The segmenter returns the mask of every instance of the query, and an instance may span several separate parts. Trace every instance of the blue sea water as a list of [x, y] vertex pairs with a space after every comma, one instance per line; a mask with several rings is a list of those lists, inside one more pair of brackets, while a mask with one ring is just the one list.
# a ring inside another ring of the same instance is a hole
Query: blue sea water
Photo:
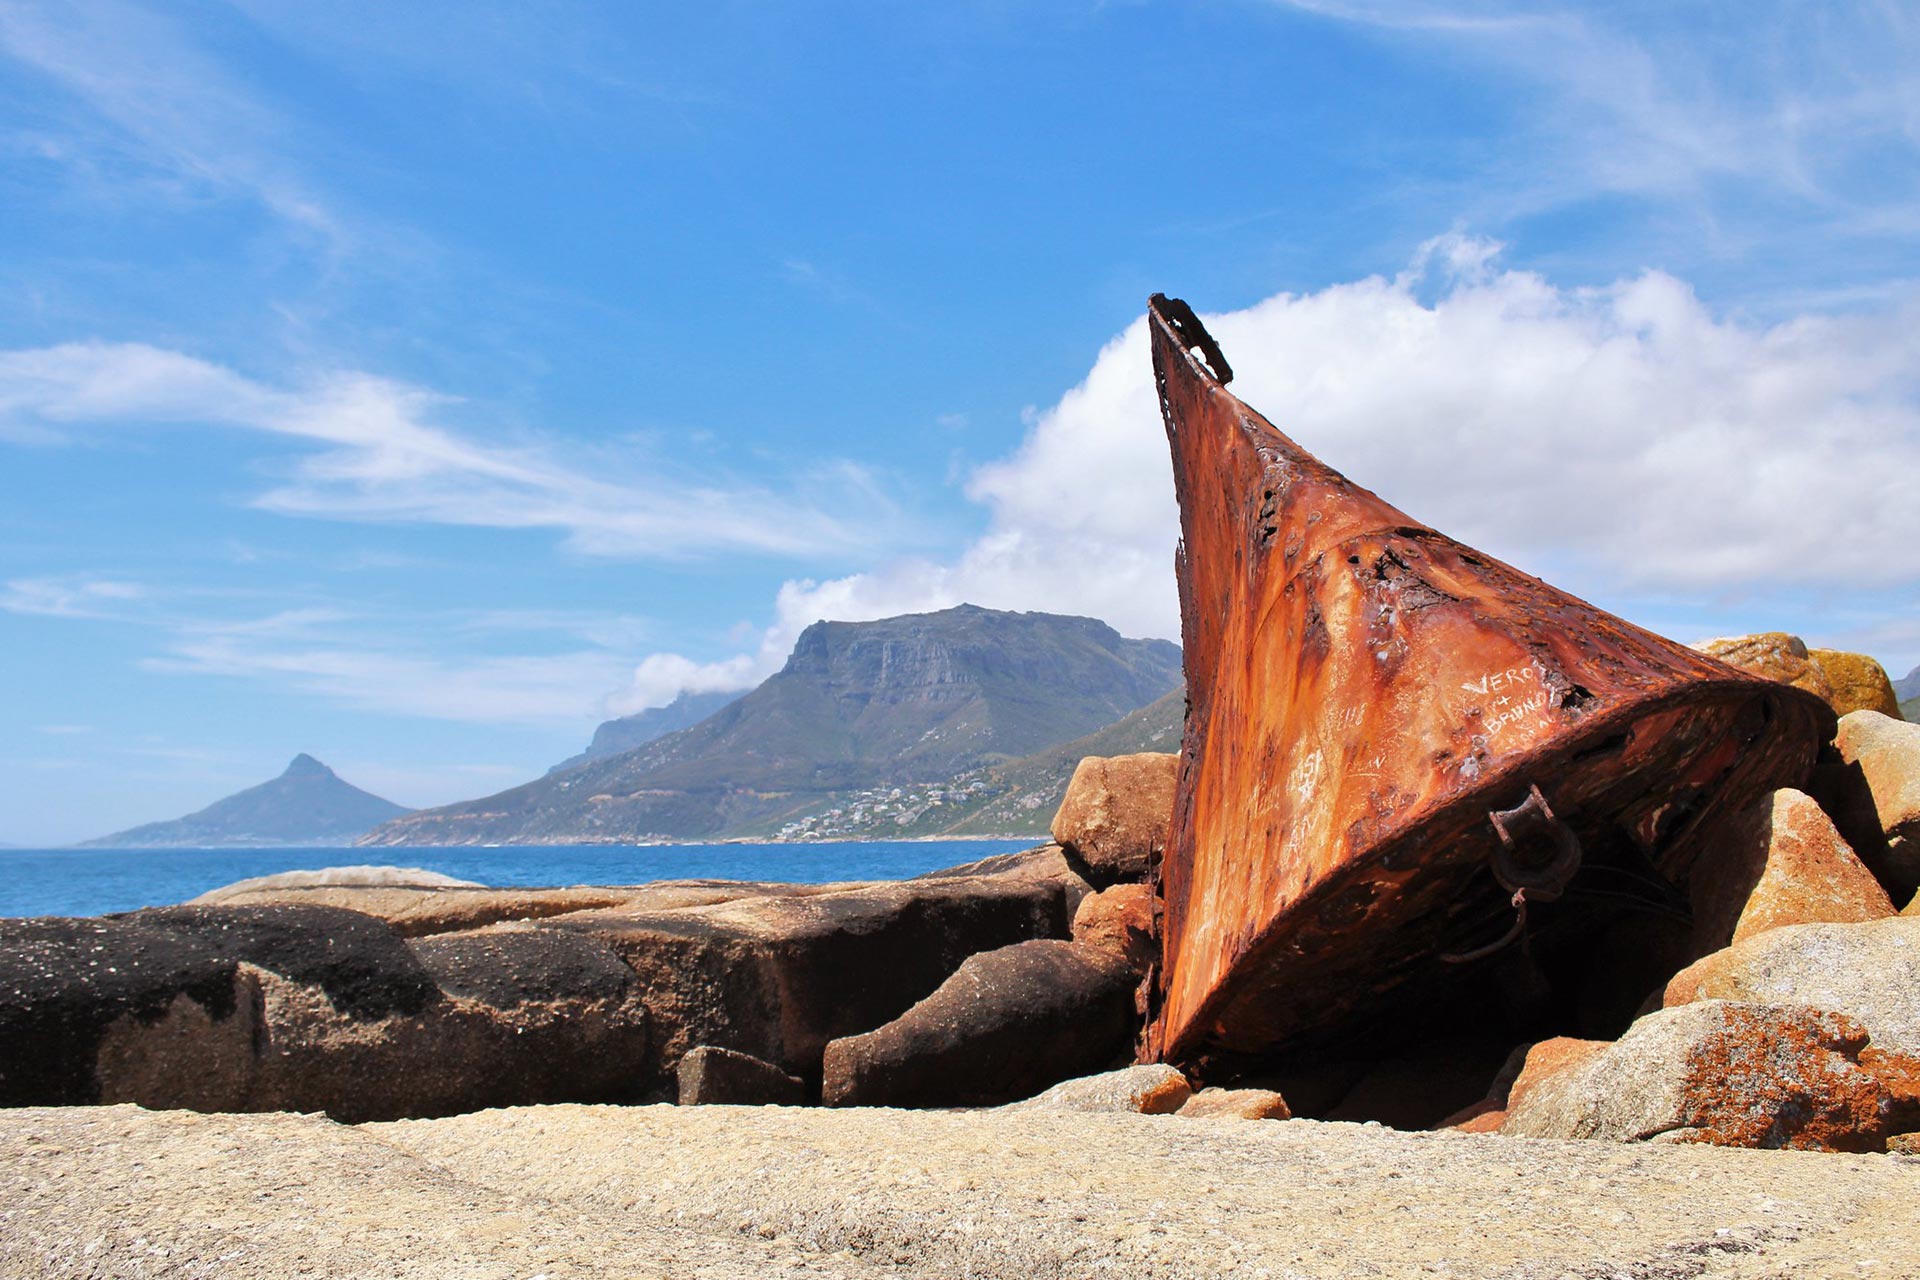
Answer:
[[790, 844], [698, 844], [647, 846], [570, 846], [205, 849], [0, 849], [0, 917], [43, 915], [90, 915], [184, 902], [206, 891], [247, 878], [290, 870], [376, 863], [420, 868], [491, 886], [535, 886], [633, 884], [663, 879], [702, 878], [774, 880], [800, 883], [903, 878], [1033, 846], [1037, 839], [890, 842], [880, 841]]

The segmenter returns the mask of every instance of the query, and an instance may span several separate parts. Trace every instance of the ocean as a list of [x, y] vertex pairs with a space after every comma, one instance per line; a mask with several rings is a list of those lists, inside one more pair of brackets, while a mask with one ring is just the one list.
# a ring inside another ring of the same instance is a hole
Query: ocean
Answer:
[[370, 864], [416, 867], [492, 886], [554, 886], [578, 884], [632, 884], [664, 879], [699, 878], [776, 880], [802, 883], [903, 878], [1041, 844], [1040, 838], [994, 840], [882, 841], [817, 843], [462, 847], [299, 847], [248, 849], [0, 849], [0, 916], [91, 915], [183, 902], [209, 890], [243, 879], [289, 870]]

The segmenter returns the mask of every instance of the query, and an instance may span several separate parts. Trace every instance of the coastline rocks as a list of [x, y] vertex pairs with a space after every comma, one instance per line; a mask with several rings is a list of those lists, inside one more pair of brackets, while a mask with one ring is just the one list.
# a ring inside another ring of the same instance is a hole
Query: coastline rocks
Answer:
[[1168, 1115], [1181, 1111], [1194, 1095], [1186, 1076], [1167, 1064], [1146, 1064], [1064, 1081], [1027, 1100], [1000, 1109], [1009, 1112], [1098, 1113], [1131, 1113], [1147, 1115]]
[[1827, 677], [1832, 689], [1830, 702], [1837, 714], [1843, 716], [1858, 710], [1870, 710], [1896, 719], [1900, 718], [1898, 699], [1889, 675], [1878, 661], [1867, 655], [1827, 649], [1810, 649], [1809, 656]]
[[1066, 936], [1071, 907], [1086, 890], [1057, 850], [1042, 849], [991, 874], [942, 876], [800, 895], [743, 897], [707, 906], [658, 909], [636, 905], [557, 916], [539, 927], [591, 936], [611, 947], [636, 974], [652, 1019], [653, 1039], [646, 1068], [654, 1096], [674, 1097], [678, 1061], [696, 1046], [709, 1045], [748, 1054], [812, 1084], [820, 1079], [823, 1053], [829, 1041], [870, 1031], [892, 1020], [939, 987], [969, 956], [1024, 941]]
[[677, 1069], [678, 1105], [801, 1105], [807, 1100], [805, 1083], [752, 1056], [713, 1046], [698, 1046], [681, 1059]]
[[1705, 999], [1800, 1005], [1843, 1013], [1859, 1021], [1872, 1036], [1875, 1049], [1920, 1055], [1920, 917], [1903, 916], [1856, 924], [1809, 924], [1773, 929], [1697, 961], [1674, 976], [1664, 992], [1664, 1003], [1669, 1009]]
[[1735, 817], [1705, 852], [1692, 878], [1696, 949], [1710, 952], [1779, 926], [1809, 923], [1852, 923], [1895, 915], [1895, 908], [1882, 887], [1841, 836], [1829, 817], [1811, 797], [1797, 790], [1780, 789]]
[[1089, 878], [1097, 885], [1144, 880], [1168, 840], [1179, 757], [1170, 753], [1139, 753], [1114, 757], [1085, 757], [1077, 766], [1052, 824], [1053, 838], [1089, 868]]
[[632, 974], [612, 953], [588, 940], [527, 932], [455, 936], [409, 945], [379, 920], [335, 907], [177, 907], [93, 920], [44, 919], [0, 921], [0, 1104], [130, 1102], [159, 1108], [323, 1110], [345, 1119], [389, 1118], [526, 1102], [632, 1097], [633, 1063], [645, 1056], [646, 1018]]
[[1255, 1088], [1207, 1088], [1194, 1093], [1179, 1107], [1177, 1114], [1183, 1118], [1210, 1119], [1286, 1120], [1293, 1118], [1284, 1096], [1271, 1090]]
[[1814, 694], [1832, 705], [1835, 697], [1834, 688], [1825, 671], [1812, 657], [1807, 647], [1799, 637], [1783, 632], [1770, 632], [1700, 641], [1691, 648], [1751, 674], [1789, 684]]
[[1119, 955], [1056, 940], [1036, 940], [973, 955], [933, 992], [892, 1021], [868, 1033], [836, 1039], [824, 1048], [822, 1099], [827, 1105], [920, 1107], [999, 1104], [1026, 1096], [1058, 1080], [1101, 1067], [1124, 1054], [1132, 1041], [1134, 972]]
[[1506, 1136], [1698, 1143], [1727, 1146], [1838, 1151], [1879, 1151], [1901, 1117], [1894, 1092], [1860, 1061], [1869, 1036], [1861, 1023], [1837, 1013], [1792, 1006], [1744, 1004], [1715, 1000], [1652, 1014], [1636, 1023], [1619, 1041], [1560, 1070], [1514, 1097], [1501, 1131]]

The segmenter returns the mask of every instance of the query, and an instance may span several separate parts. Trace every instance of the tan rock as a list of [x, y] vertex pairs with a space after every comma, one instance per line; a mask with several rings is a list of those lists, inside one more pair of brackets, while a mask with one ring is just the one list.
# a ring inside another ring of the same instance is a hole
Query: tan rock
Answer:
[[1705, 957], [1677, 973], [1665, 989], [1664, 1004], [1669, 1008], [1712, 999], [1783, 1005], [1800, 1005], [1845, 1013], [1866, 1027], [1877, 1049], [1920, 1056], [1920, 917], [1898, 916], [1864, 923], [1785, 926], [1755, 935], [1734, 946]]
[[1807, 647], [1799, 637], [1782, 631], [1708, 640], [1693, 644], [1692, 648], [1749, 673], [1789, 684], [1815, 694], [1831, 704], [1834, 698], [1834, 689], [1824, 670], [1814, 661]]
[[1529, 1093], [1560, 1073], [1578, 1066], [1610, 1047], [1612, 1042], [1579, 1039], [1570, 1037], [1554, 1037], [1528, 1047], [1522, 1068], [1510, 1087], [1506, 1100], [1508, 1111]]
[[1086, 757], [1077, 767], [1052, 826], [1053, 839], [1076, 855], [1100, 882], [1144, 879], [1168, 839], [1179, 756], [1168, 753], [1140, 753], [1115, 757]]
[[1898, 1101], [1880, 1074], [1860, 1061], [1868, 1040], [1866, 1028], [1846, 1015], [1798, 1006], [1757, 1005], [1711, 1000], [1645, 1016], [1617, 1041], [1517, 1093], [1501, 1131], [1506, 1136], [1670, 1142], [1830, 1151], [1882, 1151], [1896, 1124]]
[[1076, 1112], [1128, 1112], [1151, 1115], [1171, 1114], [1180, 1110], [1193, 1094], [1185, 1075], [1166, 1064], [1148, 1064], [1065, 1081], [1028, 1100], [1001, 1109], [1008, 1111]]
[[1900, 719], [1899, 703], [1889, 675], [1878, 661], [1866, 655], [1827, 649], [1811, 649], [1808, 654], [1826, 676], [1832, 688], [1830, 702], [1837, 714], [1845, 715], [1858, 710], [1869, 710]]
[[1137, 973], [1143, 973], [1156, 958], [1158, 949], [1154, 931], [1155, 894], [1150, 886], [1139, 884], [1120, 884], [1087, 896], [1081, 902], [1073, 918], [1072, 931], [1074, 943], [1120, 954]]
[[1184, 1118], [1213, 1119], [1284, 1120], [1293, 1118], [1283, 1095], [1270, 1090], [1253, 1088], [1208, 1088], [1192, 1094], [1176, 1113]]
[[1889, 878], [1908, 889], [1920, 883], [1920, 725], [1870, 711], [1857, 711], [1841, 718], [1834, 746], [1846, 766], [1856, 771], [1870, 796], [1880, 832], [1886, 839], [1888, 864], [1878, 869], [1884, 882]]
[[216, 904], [239, 900], [249, 895], [278, 890], [320, 887], [371, 886], [421, 888], [483, 888], [478, 883], [419, 868], [363, 864], [313, 869], [297, 869], [244, 879], [204, 893], [189, 901], [195, 904]]
[[1691, 875], [1697, 951], [1710, 952], [1777, 926], [1812, 923], [1853, 923], [1895, 915], [1894, 905], [1883, 888], [1849, 846], [1823, 809], [1809, 796], [1797, 790], [1780, 789], [1728, 823]]

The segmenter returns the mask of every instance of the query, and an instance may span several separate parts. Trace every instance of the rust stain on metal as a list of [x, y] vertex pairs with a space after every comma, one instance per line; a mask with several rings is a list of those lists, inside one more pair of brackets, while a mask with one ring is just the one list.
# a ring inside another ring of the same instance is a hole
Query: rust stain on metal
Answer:
[[[1529, 872], [1578, 880], [1580, 860], [1564, 867], [1566, 844], [1526, 806], [1539, 786], [1540, 806], [1590, 864], [1637, 865], [1683, 887], [1699, 845], [1722, 815], [1759, 793], [1803, 780], [1834, 722], [1826, 703], [1791, 687], [1753, 677], [1641, 629], [1426, 527], [1323, 464], [1224, 388], [1231, 374], [1219, 349], [1186, 304], [1156, 296], [1148, 311], [1153, 357], [1183, 523], [1178, 569], [1189, 702], [1171, 840], [1161, 865], [1162, 955], [1143, 1057], [1180, 1060], [1271, 1051], [1350, 1016], [1380, 993], [1442, 967], [1441, 956], [1490, 952], [1527, 901], [1557, 896], [1564, 883], [1527, 885]], [[1533, 842], [1531, 852], [1506, 851], [1506, 888], [1492, 863], [1504, 845], [1495, 813]]]

